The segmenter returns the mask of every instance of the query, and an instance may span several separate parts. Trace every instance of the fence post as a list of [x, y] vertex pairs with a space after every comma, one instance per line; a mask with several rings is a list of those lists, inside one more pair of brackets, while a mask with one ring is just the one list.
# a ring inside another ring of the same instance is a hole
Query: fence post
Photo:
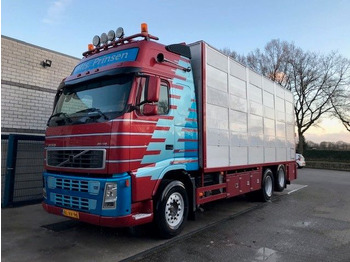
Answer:
[[13, 204], [14, 185], [15, 179], [15, 170], [16, 166], [17, 152], [18, 139], [15, 134], [10, 134], [9, 136], [8, 143], [7, 162], [6, 166], [5, 183], [4, 191], [3, 206], [5, 207], [9, 206]]

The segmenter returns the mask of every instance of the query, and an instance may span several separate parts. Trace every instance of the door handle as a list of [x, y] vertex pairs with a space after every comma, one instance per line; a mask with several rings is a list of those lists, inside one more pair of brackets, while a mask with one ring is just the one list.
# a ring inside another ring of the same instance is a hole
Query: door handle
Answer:
[[168, 150], [173, 150], [174, 146], [173, 145], [169, 145], [169, 144], [165, 146], [165, 149]]

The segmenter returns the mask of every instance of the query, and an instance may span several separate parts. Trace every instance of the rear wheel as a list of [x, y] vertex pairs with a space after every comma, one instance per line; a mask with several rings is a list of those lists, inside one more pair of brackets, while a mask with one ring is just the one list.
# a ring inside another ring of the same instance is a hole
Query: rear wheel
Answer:
[[156, 203], [155, 218], [155, 222], [159, 232], [162, 237], [166, 238], [170, 238], [179, 234], [183, 227], [188, 215], [188, 200], [187, 193], [185, 187], [183, 183], [179, 181], [165, 180], [162, 184], [160, 188], [160, 195], [159, 195]]
[[279, 165], [277, 169], [276, 175], [275, 178], [275, 191], [280, 192], [281, 192], [285, 189], [286, 183], [286, 176], [285, 169], [283, 165]]
[[262, 187], [259, 193], [260, 195], [260, 200], [264, 202], [265, 202], [269, 201], [272, 197], [274, 189], [274, 181], [273, 174], [271, 170], [272, 169], [266, 169], [263, 175], [262, 182]]

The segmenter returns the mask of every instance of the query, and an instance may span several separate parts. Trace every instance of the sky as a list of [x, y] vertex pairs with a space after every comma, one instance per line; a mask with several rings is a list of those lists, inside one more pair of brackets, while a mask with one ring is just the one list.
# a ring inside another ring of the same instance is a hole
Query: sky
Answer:
[[[228, 48], [240, 54], [245, 55], [257, 48], [263, 49], [266, 43], [273, 39], [291, 42], [305, 51], [311, 51], [326, 54], [336, 50], [345, 57], [350, 59], [350, 0], [218, 0], [214, 1], [202, 0], [151, 0], [147, 1], [131, 0], [127, 1], [107, 0], [102, 1], [80, 0], [1, 0], [1, 34], [52, 50], [80, 58], [82, 53], [87, 50], [88, 44], [92, 42], [93, 36], [123, 26], [126, 36], [140, 32], [140, 24], [144, 22], [148, 24], [149, 33], [159, 37], [162, 44], [169, 44], [183, 42], [190, 43], [203, 40], [218, 49]], [[305, 137], [315, 142], [343, 140], [350, 143], [350, 134], [336, 120], [324, 119], [319, 128], [313, 128]]]

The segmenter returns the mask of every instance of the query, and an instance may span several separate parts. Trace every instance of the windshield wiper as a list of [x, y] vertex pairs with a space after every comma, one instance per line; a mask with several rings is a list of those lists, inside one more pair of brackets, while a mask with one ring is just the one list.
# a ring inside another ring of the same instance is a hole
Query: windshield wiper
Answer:
[[89, 113], [96, 113], [94, 112], [98, 113], [99, 118], [100, 117], [102, 117], [106, 120], [110, 120], [109, 119], [100, 109], [96, 108], [90, 108], [82, 110], [81, 110], [75, 113], [88, 113], [88, 117], [92, 118], [96, 117], [92, 115], [89, 115]]
[[50, 121], [53, 119], [51, 118], [60, 117], [62, 118], [56, 120], [56, 122], [55, 120], [56, 124], [59, 124], [57, 123], [63, 120], [68, 122], [72, 122], [70, 118], [67, 113], [61, 112], [51, 115], [47, 122], [48, 127], [50, 123]]

